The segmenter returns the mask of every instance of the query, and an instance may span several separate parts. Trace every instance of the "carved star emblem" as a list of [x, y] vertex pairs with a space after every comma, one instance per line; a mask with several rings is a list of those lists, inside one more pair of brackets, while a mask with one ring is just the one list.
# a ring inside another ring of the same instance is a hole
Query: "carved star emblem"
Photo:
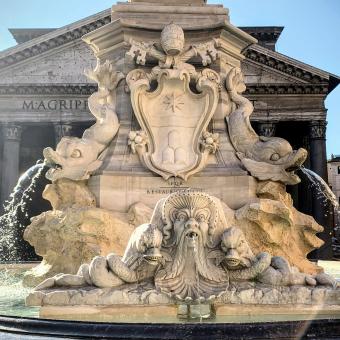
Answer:
[[185, 104], [184, 103], [182, 100], [182, 96], [184, 95], [172, 93], [171, 95], [166, 95], [164, 98], [163, 103], [166, 107], [166, 110], [171, 110], [174, 114], [178, 109], [179, 111], [181, 110], [181, 106]]

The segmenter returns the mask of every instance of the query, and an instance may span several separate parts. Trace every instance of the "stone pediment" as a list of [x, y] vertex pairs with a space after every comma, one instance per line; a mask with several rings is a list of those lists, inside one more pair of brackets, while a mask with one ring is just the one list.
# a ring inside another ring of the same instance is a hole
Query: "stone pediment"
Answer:
[[267, 78], [260, 79], [258, 78], [259, 74], [254, 73], [256, 68], [272, 75], [272, 79], [271, 83], [280, 83], [291, 82], [295, 84], [306, 84], [304, 85], [313, 84], [313, 85], [320, 84], [330, 84], [327, 93], [332, 91], [336, 87], [339, 82], [339, 77], [292, 58], [286, 56], [280, 53], [263, 47], [259, 45], [253, 45], [245, 51], [246, 61], [245, 72], [246, 76], [248, 67], [249, 76], [258, 76], [254, 78], [248, 77], [247, 82], [251, 83], [255, 80], [260, 80], [259, 83], [266, 83]]
[[86, 44], [79, 39], [71, 45], [69, 44], [58, 48], [28, 59], [22, 62], [0, 71], [0, 85], [10, 85], [14, 84], [18, 85], [27, 84], [44, 84], [48, 85], [59, 84], [87, 84], [89, 81], [84, 74], [84, 70], [93, 68], [96, 64], [96, 59], [91, 51]]
[[[14, 83], [32, 83], [35, 79], [40, 83], [86, 83], [87, 79], [83, 75], [83, 69], [92, 66], [95, 59], [87, 46], [81, 41], [81, 37], [105, 25], [111, 21], [111, 12], [109, 9], [58, 29], [8, 49], [0, 53], [0, 65], [1, 83], [5, 84]], [[327, 94], [338, 84], [339, 78], [334, 75], [258, 45], [253, 45], [244, 52], [246, 59], [242, 62], [247, 84], [312, 84], [321, 83], [326, 84], [331, 83], [327, 90]], [[123, 26], [133, 26], [126, 18], [120, 21]], [[69, 68], [64, 68], [65, 62], [73, 66]], [[215, 26], [222, 25], [222, 21], [215, 24]], [[196, 29], [189, 26], [185, 29]], [[160, 27], [153, 27], [154, 30]]]
[[110, 11], [109, 9], [70, 24], [38, 37], [0, 52], [0, 70], [5, 69], [18, 64], [25, 64], [28, 62], [26, 61], [33, 62], [33, 58], [45, 55], [53, 50], [59, 49], [65, 45], [68, 45], [78, 40], [80, 41], [82, 36], [110, 22], [111, 20]]
[[246, 84], [251, 84], [306, 84], [306, 82], [296, 77], [291, 76], [278, 71], [275, 69], [268, 67], [264, 67], [263, 65], [257, 64], [246, 58], [242, 63], [242, 71], [244, 75]]

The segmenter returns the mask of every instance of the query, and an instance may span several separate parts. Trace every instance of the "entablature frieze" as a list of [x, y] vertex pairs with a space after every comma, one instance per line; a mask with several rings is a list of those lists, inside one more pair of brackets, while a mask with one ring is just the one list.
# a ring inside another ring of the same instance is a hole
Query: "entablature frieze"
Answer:
[[[88, 97], [97, 90], [97, 85], [93, 84], [36, 85], [32, 84], [18, 85], [0, 85], [0, 122], [24, 121], [28, 122], [32, 121], [53, 122], [66, 121], [83, 122], [92, 121], [93, 119], [89, 112], [87, 101]], [[247, 84], [246, 96], [253, 102], [255, 109], [252, 120], [264, 120], [268, 119], [268, 112], [277, 119], [282, 120], [301, 120], [306, 121], [324, 119], [326, 113], [323, 104], [326, 86], [316, 85], [265, 84]], [[304, 98], [303, 102], [298, 98]], [[274, 99], [275, 105], [271, 105]]]
[[89, 96], [94, 93], [98, 89], [97, 84], [70, 84], [54, 85], [24, 84], [13, 84], [9, 85], [0, 85], [0, 96], [9, 96], [16, 95], [20, 96], [29, 95], [40, 95], [44, 96], [57, 95], [76, 95]]

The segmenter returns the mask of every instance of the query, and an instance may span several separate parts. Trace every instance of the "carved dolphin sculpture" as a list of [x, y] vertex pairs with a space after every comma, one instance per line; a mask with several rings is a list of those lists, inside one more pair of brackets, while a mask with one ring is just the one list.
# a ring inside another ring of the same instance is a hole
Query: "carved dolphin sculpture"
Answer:
[[239, 68], [233, 68], [229, 73], [226, 79], [226, 87], [232, 102], [236, 105], [236, 109], [227, 117], [228, 129], [231, 142], [236, 150], [239, 158], [244, 166], [252, 175], [260, 180], [272, 180], [292, 185], [300, 182], [300, 178], [293, 171], [298, 169], [306, 159], [307, 155], [307, 151], [302, 148], [294, 151], [291, 146], [286, 140], [276, 137], [269, 137], [258, 136], [251, 126], [249, 118], [253, 111], [253, 105], [248, 99], [241, 95], [246, 89], [241, 71]]
[[45, 175], [50, 180], [55, 181], [61, 178], [66, 178], [74, 180], [79, 180], [88, 179], [91, 173], [98, 169], [101, 165], [102, 161], [99, 156], [115, 136], [119, 127], [119, 121], [115, 109], [115, 96], [112, 92], [124, 77], [122, 73], [114, 70], [112, 65], [108, 61], [101, 65], [99, 63], [95, 70], [88, 73], [88, 76], [98, 82], [99, 90], [90, 96], [88, 100], [89, 109], [96, 119], [96, 123], [88, 129], [84, 131], [82, 138], [72, 137], [63, 137], [57, 146], [55, 152], [51, 147], [45, 148], [43, 152], [46, 164], [52, 168]]
[[254, 256], [242, 230], [236, 227], [231, 227], [223, 233], [221, 241], [221, 246], [224, 256], [221, 260], [221, 265], [228, 271], [230, 280], [232, 281], [255, 280], [262, 283], [279, 286], [298, 285], [308, 285], [312, 286], [321, 285], [326, 285], [336, 287], [337, 283], [332, 277], [324, 273], [313, 275], [302, 273], [295, 267], [292, 267], [285, 258], [278, 256], [273, 257], [269, 254], [264, 252]]

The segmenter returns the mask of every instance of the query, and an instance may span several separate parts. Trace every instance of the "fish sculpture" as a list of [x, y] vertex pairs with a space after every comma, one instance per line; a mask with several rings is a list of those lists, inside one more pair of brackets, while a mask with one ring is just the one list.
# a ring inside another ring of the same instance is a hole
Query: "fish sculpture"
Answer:
[[253, 176], [260, 180], [269, 180], [281, 182], [287, 185], [293, 185], [300, 182], [300, 178], [295, 174], [295, 170], [299, 169], [307, 157], [307, 151], [301, 147], [297, 150], [293, 150], [290, 144], [284, 139], [277, 137], [270, 137], [258, 136], [252, 127], [249, 118], [254, 109], [252, 103], [246, 98], [242, 94], [246, 89], [241, 70], [238, 68], [233, 68], [226, 77], [226, 87], [231, 101], [236, 107], [225, 120], [227, 120], [229, 136], [232, 144], [236, 150], [236, 153], [243, 165], [250, 173]]

